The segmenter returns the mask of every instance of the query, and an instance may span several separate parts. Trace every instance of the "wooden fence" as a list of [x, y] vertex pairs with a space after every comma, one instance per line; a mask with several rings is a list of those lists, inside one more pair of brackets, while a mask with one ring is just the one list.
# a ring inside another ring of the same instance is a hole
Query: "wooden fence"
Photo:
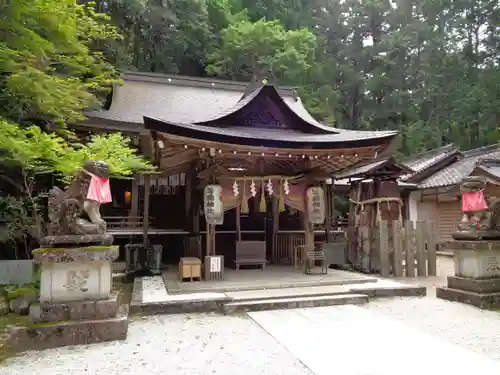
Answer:
[[418, 221], [414, 223], [411, 221], [407, 221], [402, 224], [398, 221], [393, 221], [389, 223], [386, 221], [380, 221], [378, 228], [379, 262], [380, 274], [383, 277], [393, 276], [398, 277], [433, 276], [437, 275], [436, 256], [436, 234], [434, 221]]
[[305, 237], [304, 233], [295, 234], [285, 233], [277, 233], [274, 238], [273, 244], [273, 248], [272, 259], [273, 264], [282, 265], [294, 265], [294, 252], [296, 247], [305, 244]]

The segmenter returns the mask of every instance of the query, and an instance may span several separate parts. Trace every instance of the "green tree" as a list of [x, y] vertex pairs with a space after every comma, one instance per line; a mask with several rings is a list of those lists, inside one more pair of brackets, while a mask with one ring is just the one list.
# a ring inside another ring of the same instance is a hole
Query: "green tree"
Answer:
[[315, 45], [315, 36], [306, 29], [286, 31], [279, 21], [267, 21], [263, 20], [252, 22], [244, 20], [221, 31], [220, 45], [209, 56], [210, 63], [206, 68], [209, 74], [235, 79], [248, 79], [256, 73], [266, 72], [284, 83], [291, 83], [299, 77], [305, 77], [311, 68], [314, 57]]
[[5, 121], [0, 121], [0, 164], [2, 171], [0, 178], [14, 189], [14, 195], [19, 196], [21, 200], [29, 203], [31, 215], [34, 219], [34, 229], [32, 233], [38, 237], [43, 234], [44, 230], [40, 212], [39, 195], [44, 191], [37, 184], [43, 175], [56, 177], [62, 183], [67, 183], [71, 181], [77, 170], [81, 168], [85, 160], [103, 160], [109, 164], [111, 176], [117, 178], [128, 178], [138, 171], [153, 170], [154, 168], [150, 163], [143, 159], [131, 145], [131, 140], [118, 133], [106, 135], [94, 135], [87, 144], [72, 144], [56, 133], [48, 133], [35, 126], [25, 127]]
[[116, 76], [115, 68], [104, 58], [103, 52], [92, 48], [111, 39], [120, 39], [115, 27], [108, 23], [109, 17], [95, 12], [92, 3], [84, 5], [77, 4], [75, 0], [17, 0], [0, 5], [2, 17], [0, 24], [0, 70], [3, 74], [0, 80], [0, 116], [18, 122], [32, 121], [39, 122], [72, 122], [83, 119], [82, 110], [94, 107], [99, 103], [100, 93], [110, 88], [110, 84]]

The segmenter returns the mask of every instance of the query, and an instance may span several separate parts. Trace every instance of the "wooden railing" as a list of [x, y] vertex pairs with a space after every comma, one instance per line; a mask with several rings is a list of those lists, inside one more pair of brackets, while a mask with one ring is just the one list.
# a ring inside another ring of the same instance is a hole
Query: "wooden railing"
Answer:
[[[142, 216], [135, 217], [131, 216], [113, 216], [109, 217], [102, 217], [106, 221], [108, 230], [113, 231], [141, 229], [143, 225], [144, 220]], [[150, 227], [152, 218], [149, 219]]]
[[272, 260], [273, 264], [283, 265], [287, 264], [291, 265], [294, 264], [294, 252], [296, 247], [300, 246], [305, 244], [305, 237], [304, 233], [295, 234], [293, 233], [279, 233], [275, 235], [274, 239], [272, 256]]

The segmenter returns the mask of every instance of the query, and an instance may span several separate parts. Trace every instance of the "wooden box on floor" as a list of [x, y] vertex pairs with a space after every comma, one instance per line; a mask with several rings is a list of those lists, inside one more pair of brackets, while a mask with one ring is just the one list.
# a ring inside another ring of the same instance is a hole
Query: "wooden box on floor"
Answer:
[[190, 279], [191, 282], [194, 279], [201, 280], [201, 260], [197, 258], [189, 257], [181, 258], [179, 264], [179, 277], [180, 281], [186, 279]]

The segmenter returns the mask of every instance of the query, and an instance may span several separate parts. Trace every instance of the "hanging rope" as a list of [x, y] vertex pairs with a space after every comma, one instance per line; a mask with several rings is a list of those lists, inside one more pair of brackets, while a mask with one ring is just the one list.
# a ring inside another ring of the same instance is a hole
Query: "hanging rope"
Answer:
[[350, 202], [356, 205], [360, 205], [365, 206], [363, 205], [381, 202], [396, 202], [402, 204], [403, 202], [401, 198], [393, 197], [379, 197], [377, 198], [373, 198], [362, 201], [358, 201], [351, 199], [349, 199]]

